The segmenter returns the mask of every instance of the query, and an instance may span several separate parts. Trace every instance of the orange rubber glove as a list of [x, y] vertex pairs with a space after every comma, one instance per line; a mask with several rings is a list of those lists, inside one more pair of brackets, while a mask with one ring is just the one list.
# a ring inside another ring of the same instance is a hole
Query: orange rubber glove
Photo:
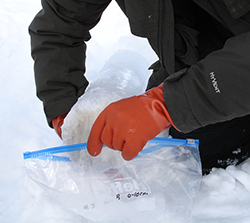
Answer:
[[128, 98], [112, 103], [103, 110], [96, 120], [91, 129], [87, 144], [87, 148], [90, 155], [97, 156], [101, 151], [103, 144], [112, 149], [121, 151], [122, 157], [126, 160], [130, 160], [137, 156], [146, 144], [148, 140], [152, 139], [164, 130], [168, 129], [173, 123], [164, 103], [162, 84], [161, 85], [148, 91], [141, 95]]
[[61, 115], [57, 117], [52, 120], [52, 125], [54, 129], [60, 138], [62, 139], [62, 132], [61, 127], [63, 124], [64, 120], [68, 113]]

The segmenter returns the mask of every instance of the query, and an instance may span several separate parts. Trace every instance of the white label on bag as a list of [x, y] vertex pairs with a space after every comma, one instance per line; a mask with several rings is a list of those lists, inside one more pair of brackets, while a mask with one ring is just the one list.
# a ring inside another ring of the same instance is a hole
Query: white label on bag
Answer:
[[114, 180], [110, 183], [111, 182], [106, 182], [109, 183], [108, 189], [108, 193], [111, 194], [115, 195], [116, 200], [120, 200], [124, 201], [147, 196], [150, 194], [150, 190], [148, 186], [142, 182], [137, 182], [136, 180], [129, 178], [119, 178]]

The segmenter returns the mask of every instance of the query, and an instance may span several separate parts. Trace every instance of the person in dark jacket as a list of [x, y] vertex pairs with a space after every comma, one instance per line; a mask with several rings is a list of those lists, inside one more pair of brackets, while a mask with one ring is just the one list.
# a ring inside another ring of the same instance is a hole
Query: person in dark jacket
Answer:
[[[238, 164], [250, 156], [250, 48], [250, 2], [246, 0], [120, 0], [115, 0], [127, 17], [133, 34], [148, 39], [149, 43], [160, 59], [150, 67], [153, 71], [149, 80], [146, 93], [141, 95], [121, 100], [110, 105], [102, 112], [95, 122], [91, 130], [88, 141], [88, 152], [94, 156], [100, 154], [103, 143], [113, 149], [121, 151], [123, 158], [127, 160], [134, 158], [148, 141], [164, 130], [170, 128], [170, 134], [177, 138], [194, 138], [200, 140], [200, 151], [203, 173], [208, 173], [212, 167], [225, 167], [231, 164]], [[103, 12], [112, 0], [42, 0], [43, 9], [37, 14], [29, 27], [31, 39], [32, 56], [35, 62], [34, 68], [38, 97], [43, 101], [45, 113], [50, 127], [54, 128], [61, 136], [61, 126], [65, 117], [77, 100], [84, 92], [88, 85], [85, 75], [85, 55], [86, 47], [85, 42], [90, 39], [89, 30], [95, 26], [99, 21]]]

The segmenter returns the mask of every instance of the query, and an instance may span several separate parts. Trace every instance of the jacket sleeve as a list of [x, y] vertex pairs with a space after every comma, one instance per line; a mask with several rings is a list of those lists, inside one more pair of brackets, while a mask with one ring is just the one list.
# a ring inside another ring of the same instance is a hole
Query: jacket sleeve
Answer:
[[227, 40], [223, 48], [210, 54], [205, 58], [189, 68], [176, 73], [172, 75], [165, 80], [163, 89], [166, 106], [170, 113], [172, 119], [178, 129], [185, 133], [207, 125], [230, 120], [237, 117], [241, 117], [250, 114], [250, 65], [249, 61], [250, 55], [250, 32], [248, 32], [234, 37]]
[[42, 5], [43, 9], [36, 15], [29, 27], [29, 33], [31, 37], [31, 50], [32, 56], [35, 62], [34, 66], [37, 95], [39, 99], [43, 101], [44, 110], [47, 118], [48, 124], [52, 127], [51, 123], [52, 119], [60, 115], [67, 113], [76, 102], [79, 96], [83, 94], [88, 84], [88, 82], [84, 76], [85, 68], [85, 56], [86, 46], [85, 42], [91, 38], [89, 30], [97, 24], [103, 12], [111, 0], [42, 0]]

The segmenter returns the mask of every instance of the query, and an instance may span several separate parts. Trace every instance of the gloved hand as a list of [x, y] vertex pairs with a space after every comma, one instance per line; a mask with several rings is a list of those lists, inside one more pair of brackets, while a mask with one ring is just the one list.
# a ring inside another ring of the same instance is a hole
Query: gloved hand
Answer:
[[68, 113], [61, 115], [57, 117], [52, 120], [52, 125], [54, 129], [60, 138], [62, 139], [62, 132], [61, 127], [63, 124], [64, 120]]
[[143, 149], [148, 140], [152, 139], [164, 130], [168, 129], [173, 123], [164, 102], [162, 84], [161, 85], [148, 91], [141, 95], [128, 98], [112, 103], [103, 110], [96, 120], [92, 127], [87, 144], [87, 148], [90, 155], [97, 156], [101, 151], [103, 144], [112, 149], [121, 151], [122, 155], [125, 160], [130, 160], [137, 156], [139, 152]]

